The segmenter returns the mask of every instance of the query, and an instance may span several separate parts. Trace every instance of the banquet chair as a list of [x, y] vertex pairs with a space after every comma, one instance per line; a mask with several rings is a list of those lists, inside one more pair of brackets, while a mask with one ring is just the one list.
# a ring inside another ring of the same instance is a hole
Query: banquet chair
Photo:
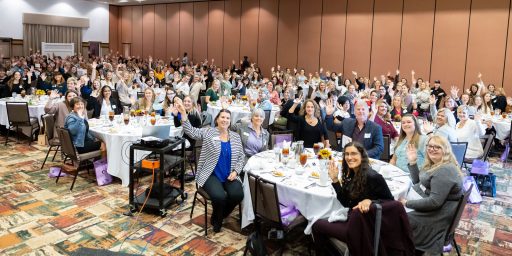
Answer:
[[[71, 191], [73, 188], [80, 168], [85, 166], [90, 167], [92, 162], [93, 161], [101, 156], [101, 151], [99, 150], [94, 151], [81, 154], [78, 153], [72, 141], [71, 135], [68, 129], [64, 128], [58, 128], [59, 138], [61, 145], [61, 150], [64, 156], [63, 165], [56, 180], [57, 184], [63, 169], [66, 169], [65, 172], [73, 175], [74, 177], [70, 189]], [[71, 160], [71, 166], [75, 167], [70, 169], [70, 165], [65, 164], [68, 159]]]
[[51, 151], [55, 151], [52, 161], [54, 161], [57, 154], [60, 149], [61, 144], [58, 138], [54, 136], [54, 125], [55, 127], [54, 119], [54, 115], [50, 114], [45, 114], [40, 118], [43, 122], [44, 132], [48, 146], [49, 146], [48, 151], [44, 160], [41, 167], [42, 170], [48, 157]]
[[144, 92], [137, 92], [137, 99], [145, 98], [144, 97]]
[[445, 240], [444, 245], [447, 246], [453, 243], [454, 246], [456, 250], [458, 256], [460, 256], [460, 251], [455, 239], [455, 234], [456, 228], [457, 228], [464, 210], [473, 187], [473, 183], [468, 189], [468, 190], [463, 193], [459, 199], [457, 208], [449, 227], [445, 236]]
[[276, 144], [281, 143], [285, 140], [289, 142], [293, 141], [293, 131], [282, 131], [278, 132], [271, 134], [270, 141], [271, 139], [269, 147], [271, 150]]
[[8, 141], [9, 130], [15, 130], [17, 135], [17, 140], [19, 143], [19, 127], [30, 127], [30, 131], [29, 146], [33, 140], [36, 133], [39, 129], [39, 120], [35, 117], [30, 117], [29, 113], [28, 104], [27, 102], [6, 102], [7, 115], [9, 123], [9, 127], [5, 137], [5, 145], [7, 145]]
[[265, 116], [265, 117], [262, 124], [262, 128], [269, 130], [268, 129], [270, 121], [271, 111], [272, 110], [264, 110]]
[[[206, 105], [206, 97], [208, 96], [200, 96], [200, 100], [201, 108], [202, 108], [202, 106]], [[206, 109], [200, 109], [203, 111], [206, 111]]]
[[490, 134], [482, 136], [480, 138], [483, 143], [483, 153], [482, 157], [478, 158], [464, 158], [464, 160], [463, 162], [466, 167], [467, 165], [468, 164], [472, 164], [475, 159], [479, 159], [483, 161], [486, 161], [488, 157], [494, 138], [494, 136], [493, 134]]
[[[194, 210], [196, 204], [196, 200], [200, 202], [204, 207], [205, 208], [204, 217], [204, 230], [205, 236], [207, 236], [208, 224], [208, 220], [207, 222], [208, 216], [208, 202], [211, 201], [211, 200], [209, 196], [205, 190], [201, 187], [199, 187], [196, 182], [196, 191], [194, 194], [193, 202], [190, 215], [190, 218], [192, 218]], [[242, 215], [242, 207], [240, 203], [238, 207], [239, 209], [239, 217], [241, 221]], [[200, 195], [202, 199], [198, 198], [198, 194]]]
[[452, 151], [455, 157], [460, 168], [462, 168], [463, 163], [466, 152], [468, 146], [468, 142], [450, 142], [452, 149]]
[[[248, 179], [251, 197], [255, 220], [256, 231], [259, 231], [260, 221], [263, 221], [273, 227], [284, 230], [284, 235], [282, 239], [286, 242], [288, 233], [298, 227], [305, 225], [307, 222], [303, 215], [299, 214], [292, 222], [287, 225], [281, 220], [281, 214], [279, 198], [277, 192], [277, 184], [254, 174], [248, 173]], [[280, 255], [282, 255], [285, 247], [285, 243], [280, 243]], [[244, 255], [247, 253], [248, 247], [246, 246], [244, 253]]]
[[332, 131], [328, 130], [327, 129], [327, 134], [329, 142], [330, 145], [332, 149], [337, 149], [339, 144], [338, 141], [336, 133]]
[[383, 142], [384, 148], [382, 154], [381, 152], [380, 160], [384, 161], [385, 162], [389, 162], [391, 158], [390, 155], [390, 136], [388, 135], [383, 135]]

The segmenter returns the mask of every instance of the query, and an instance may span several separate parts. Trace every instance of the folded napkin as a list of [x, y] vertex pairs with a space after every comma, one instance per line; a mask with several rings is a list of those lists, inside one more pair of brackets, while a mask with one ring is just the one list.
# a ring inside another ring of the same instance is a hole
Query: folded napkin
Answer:
[[343, 208], [337, 209], [339, 210], [332, 211], [328, 219], [328, 220], [330, 223], [335, 222], [343, 222], [347, 221], [349, 208], [341, 207]]

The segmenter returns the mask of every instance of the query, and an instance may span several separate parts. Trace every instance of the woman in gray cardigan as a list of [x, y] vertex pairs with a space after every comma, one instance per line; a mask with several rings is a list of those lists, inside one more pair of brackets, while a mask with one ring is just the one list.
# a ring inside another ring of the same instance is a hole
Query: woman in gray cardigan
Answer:
[[268, 131], [261, 126], [265, 118], [265, 114], [263, 110], [259, 108], [255, 108], [252, 112], [250, 122], [245, 122], [243, 121], [232, 126], [231, 130], [237, 132], [241, 138], [243, 148], [246, 158], [248, 158], [262, 151], [266, 151], [268, 148], [269, 139], [270, 135]]
[[410, 174], [414, 185], [409, 192], [409, 194], [417, 192], [422, 199], [400, 199], [404, 206], [414, 210], [408, 213], [409, 220], [413, 231], [413, 238], [416, 249], [431, 254], [442, 254], [446, 232], [455, 213], [458, 202], [463, 192], [462, 188], [463, 182], [463, 175], [452, 152], [450, 144], [446, 138], [438, 135], [434, 135], [428, 139], [426, 148], [427, 152], [425, 162], [425, 164], [420, 171], [416, 163], [417, 157], [417, 153], [415, 147], [409, 144], [407, 149]]
[[202, 146], [197, 169], [196, 180], [198, 186], [203, 188], [209, 196], [212, 201], [213, 210], [211, 218], [211, 222], [214, 232], [220, 232], [223, 221], [243, 199], [243, 192], [242, 185], [239, 175], [245, 165], [244, 154], [240, 137], [236, 132], [229, 130], [231, 114], [229, 110], [225, 109], [221, 110], [215, 119], [215, 127], [199, 128], [194, 128], [188, 119], [188, 115], [183, 105], [180, 101], [176, 101], [175, 105], [181, 115], [184, 132], [194, 140], [202, 140]]

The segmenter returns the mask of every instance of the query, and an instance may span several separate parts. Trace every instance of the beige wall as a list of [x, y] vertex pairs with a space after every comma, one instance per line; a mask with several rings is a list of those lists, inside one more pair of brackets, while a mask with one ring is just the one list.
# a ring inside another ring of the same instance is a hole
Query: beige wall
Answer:
[[188, 51], [190, 57], [197, 61], [214, 58], [217, 65], [228, 66], [234, 59], [237, 63], [245, 55], [258, 64], [267, 76], [271, 67], [279, 64], [284, 67], [304, 67], [308, 73], [321, 68], [351, 75], [352, 70], [373, 78], [389, 71], [393, 73], [398, 68], [410, 81], [410, 72], [413, 68], [418, 76], [428, 80], [441, 79], [444, 88], [454, 85], [466, 88], [475, 81], [478, 72], [483, 72], [484, 82], [506, 87], [507, 92], [512, 95], [512, 87], [509, 83], [512, 77], [512, 29], [509, 25], [511, 0], [284, 0], [227, 0], [216, 1], [117, 7], [110, 5], [110, 47], [116, 51], [122, 51], [124, 45], [130, 45], [131, 55], [152, 56], [168, 60], [172, 57], [181, 57], [184, 51]]

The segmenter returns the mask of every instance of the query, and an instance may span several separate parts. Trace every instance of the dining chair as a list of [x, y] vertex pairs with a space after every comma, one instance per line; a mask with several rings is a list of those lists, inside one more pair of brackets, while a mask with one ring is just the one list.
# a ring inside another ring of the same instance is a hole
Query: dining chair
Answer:
[[475, 159], [479, 159], [483, 161], [486, 161], [488, 157], [489, 153], [490, 150], [493, 142], [494, 136], [493, 134], [489, 134], [480, 137], [481, 140], [483, 145], [483, 153], [482, 157], [478, 158], [464, 158], [463, 164], [466, 166], [468, 165], [466, 164], [472, 164]]
[[390, 135], [383, 135], [383, 143], [384, 148], [382, 154], [381, 152], [380, 160], [384, 161], [385, 162], [389, 162], [391, 157], [390, 154]]
[[468, 142], [450, 142], [452, 149], [452, 151], [455, 157], [460, 168], [462, 168], [462, 167], [467, 149], [468, 145]]
[[[283, 230], [284, 237], [281, 239], [285, 240], [285, 243], [280, 243], [280, 255], [282, 255], [285, 248], [285, 244], [287, 240], [287, 234], [292, 230], [306, 224], [307, 220], [300, 214], [290, 223], [288, 225], [284, 224], [281, 218], [281, 207], [282, 205], [279, 200], [276, 183], [263, 178], [249, 172], [248, 174], [248, 179], [253, 208], [255, 219], [256, 228], [259, 229], [260, 220], [272, 226]], [[246, 254], [249, 248], [246, 246], [244, 251], [244, 255]]]
[[[72, 141], [71, 135], [68, 129], [64, 128], [58, 128], [59, 138], [61, 145], [61, 150], [64, 156], [63, 165], [55, 182], [58, 183], [59, 178], [63, 170], [67, 173], [74, 175], [70, 190], [74, 189], [73, 188], [79, 171], [81, 167], [87, 166], [88, 170], [94, 160], [102, 156], [100, 150], [79, 154], [74, 145]], [[67, 159], [71, 161], [70, 165], [66, 164]]]
[[445, 246], [449, 245], [453, 243], [454, 246], [456, 250], [458, 256], [460, 256], [460, 251], [455, 239], [455, 234], [456, 228], [457, 228], [464, 210], [473, 187], [473, 183], [466, 192], [465, 191], [458, 201], [458, 205], [449, 227], [447, 231], [445, 236], [445, 240], [444, 244]]
[[53, 156], [52, 161], [54, 161], [57, 154], [60, 149], [60, 143], [59, 138], [55, 137], [54, 134], [55, 123], [54, 120], [54, 115], [50, 114], [45, 114], [40, 118], [43, 122], [44, 132], [48, 146], [49, 146], [47, 153], [41, 167], [42, 170], [47, 160], [50, 153], [50, 152], [54, 151], [55, 152]]
[[271, 139], [269, 147], [271, 149], [277, 144], [281, 143], [286, 140], [287, 142], [291, 142], [293, 139], [293, 131], [282, 131], [275, 133], [271, 134], [270, 140]]
[[338, 141], [336, 133], [332, 131], [328, 130], [327, 129], [327, 134], [330, 146], [332, 147], [330, 148], [337, 149], [338, 147]]
[[270, 121], [271, 111], [272, 110], [265, 110], [264, 109], [265, 117], [262, 124], [262, 128], [267, 129], [268, 129]]
[[17, 140], [19, 143], [19, 133], [18, 131], [20, 127], [30, 127], [30, 131], [29, 146], [34, 139], [34, 137], [39, 129], [39, 120], [35, 117], [30, 117], [29, 113], [28, 102], [6, 102], [7, 115], [9, 123], [9, 127], [5, 137], [5, 145], [7, 145], [8, 141], [9, 130], [14, 130], [17, 136]]

